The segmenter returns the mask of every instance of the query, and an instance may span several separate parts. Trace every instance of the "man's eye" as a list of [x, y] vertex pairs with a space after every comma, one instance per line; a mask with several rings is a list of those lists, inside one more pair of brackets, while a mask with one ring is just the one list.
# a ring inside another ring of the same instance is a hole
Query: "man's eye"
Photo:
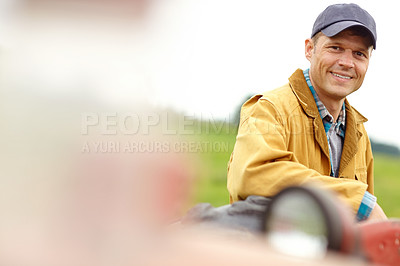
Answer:
[[340, 47], [336, 46], [331, 46], [330, 48], [333, 50], [339, 51], [340, 49]]
[[361, 57], [365, 57], [365, 54], [361, 52], [355, 52], [356, 55]]

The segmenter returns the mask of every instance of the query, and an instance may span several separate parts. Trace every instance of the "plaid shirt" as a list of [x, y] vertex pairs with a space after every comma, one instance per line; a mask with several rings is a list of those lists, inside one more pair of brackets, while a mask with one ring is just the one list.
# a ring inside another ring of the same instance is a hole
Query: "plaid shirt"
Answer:
[[[344, 103], [339, 115], [339, 116], [335, 125], [334, 120], [322, 102], [321, 102], [312, 85], [309, 76], [309, 69], [307, 69], [302, 72], [311, 91], [318, 108], [319, 113], [324, 125], [325, 131], [327, 135], [333, 124], [335, 126], [334, 131], [340, 136], [344, 139], [345, 133], [345, 124], [346, 118], [345, 107]], [[377, 198], [373, 195], [366, 191], [364, 195], [358, 211], [356, 217], [358, 221], [366, 220], [369, 216], [376, 204]], [[334, 174], [332, 162], [331, 163], [331, 176], [333, 172]], [[331, 147], [329, 146], [330, 156], [332, 157]], [[328, 141], [329, 143], [329, 136]]]
[[304, 76], [309, 87], [312, 93], [322, 120], [324, 125], [325, 131], [327, 134], [332, 125], [336, 126], [334, 127], [335, 130], [338, 135], [344, 138], [345, 134], [345, 123], [346, 119], [345, 106], [344, 102], [338, 117], [336, 124], [334, 123], [334, 119], [320, 100], [311, 83], [309, 76], [309, 69], [307, 69], [303, 71]]
[[345, 105], [343, 102], [342, 110], [341, 108], [336, 124], [333, 116], [329, 112], [322, 102], [319, 98], [316, 92], [311, 83], [309, 76], [309, 69], [303, 71], [304, 76], [313, 96], [320, 114], [324, 127], [327, 138], [329, 150], [331, 169], [330, 175], [338, 178], [338, 175], [341, 157], [345, 134]]

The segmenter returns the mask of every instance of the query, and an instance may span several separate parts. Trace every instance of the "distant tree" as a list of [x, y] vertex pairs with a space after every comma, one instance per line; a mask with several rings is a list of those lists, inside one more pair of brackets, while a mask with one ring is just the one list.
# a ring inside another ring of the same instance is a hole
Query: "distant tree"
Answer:
[[398, 147], [391, 144], [382, 143], [371, 139], [371, 145], [373, 153], [382, 153], [390, 155], [399, 156], [400, 156], [400, 150]]

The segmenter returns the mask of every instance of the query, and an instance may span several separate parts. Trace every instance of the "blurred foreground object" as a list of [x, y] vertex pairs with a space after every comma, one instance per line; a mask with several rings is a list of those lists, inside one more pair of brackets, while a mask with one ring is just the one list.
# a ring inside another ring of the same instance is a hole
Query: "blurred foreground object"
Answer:
[[318, 189], [310, 186], [304, 186], [302, 187], [290, 187], [282, 191], [275, 196], [266, 212], [265, 219], [265, 229], [267, 234], [267, 238], [273, 247], [287, 254], [292, 255], [308, 257], [323, 257], [328, 249], [345, 253], [356, 253], [356, 237], [352, 229], [353, 221], [351, 212], [341, 206], [337, 199], [327, 191]]
[[184, 226], [190, 225], [194, 226], [205, 225], [228, 229], [226, 234], [232, 236], [239, 235], [242, 239], [247, 233], [247, 238], [262, 238], [267, 240], [268, 246], [281, 253], [295, 257], [314, 260], [324, 258], [333, 251], [350, 257], [357, 258], [382, 265], [400, 265], [400, 220], [394, 219], [379, 221], [356, 223], [351, 212], [339, 204], [336, 197], [328, 192], [311, 186], [296, 187], [294, 186], [283, 190], [271, 199], [258, 196], [250, 196], [245, 201], [232, 204], [213, 209], [212, 207], [206, 204], [200, 204], [190, 210], [182, 220]]
[[400, 265], [400, 220], [398, 219], [396, 220], [392, 219], [388, 221], [375, 221], [368, 223], [363, 223], [359, 225], [361, 240], [361, 248], [367, 256], [369, 260], [380, 265]]

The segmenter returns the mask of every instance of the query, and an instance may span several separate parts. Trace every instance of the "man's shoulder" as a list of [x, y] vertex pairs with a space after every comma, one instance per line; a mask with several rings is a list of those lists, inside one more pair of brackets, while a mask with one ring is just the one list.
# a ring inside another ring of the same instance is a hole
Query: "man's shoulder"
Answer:
[[242, 110], [249, 110], [254, 108], [260, 105], [269, 105], [278, 110], [283, 110], [292, 109], [298, 106], [298, 101], [296, 97], [289, 84], [288, 83], [280, 87], [265, 92], [260, 94], [256, 94], [243, 104]]
[[355, 108], [351, 105], [349, 103], [347, 99], [345, 100], [345, 104], [347, 108], [346, 110], [349, 112], [349, 110], [354, 117], [357, 124], [365, 123], [369, 120], [364, 116]]
[[293, 92], [292, 88], [291, 88], [289, 83], [286, 83], [286, 84], [280, 87], [276, 88], [272, 90], [266, 91], [262, 94], [262, 98], [266, 99], [272, 103], [280, 104], [284, 104], [291, 100], [296, 100], [295, 94]]

